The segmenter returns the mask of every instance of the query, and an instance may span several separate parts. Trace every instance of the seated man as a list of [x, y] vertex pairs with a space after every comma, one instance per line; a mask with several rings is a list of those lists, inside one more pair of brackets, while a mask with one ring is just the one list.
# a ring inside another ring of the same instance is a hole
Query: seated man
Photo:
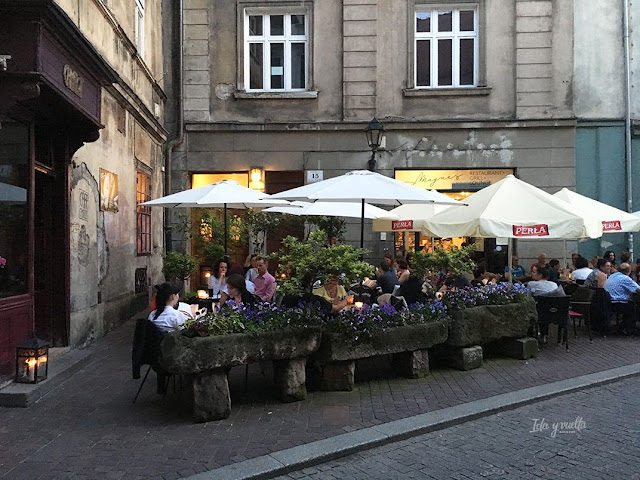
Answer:
[[611, 271], [611, 265], [609, 261], [603, 258], [598, 258], [596, 264], [596, 268], [589, 274], [584, 283], [584, 287], [595, 288], [604, 288], [605, 283]]
[[379, 267], [381, 273], [377, 280], [377, 286], [381, 288], [382, 294], [393, 293], [394, 287], [399, 284], [398, 277], [391, 271], [391, 267], [389, 263], [383, 260], [380, 264]]
[[263, 257], [258, 257], [256, 263], [256, 267], [258, 274], [253, 281], [255, 288], [255, 294], [263, 301], [271, 301], [275, 293], [276, 287], [276, 282], [274, 277], [267, 271], [267, 260]]
[[553, 282], [557, 282], [559, 280], [560, 274], [560, 262], [556, 259], [552, 259], [549, 263], [549, 280]]
[[505, 266], [505, 277], [507, 280], [512, 273], [513, 276], [513, 281], [518, 281], [525, 277], [526, 273], [524, 267], [518, 264], [519, 259], [516, 255], [512, 255], [512, 267], [510, 272], [509, 269], [509, 265]]
[[560, 296], [564, 296], [564, 290], [554, 282], [549, 281], [549, 269], [545, 266], [534, 264], [532, 272], [532, 281], [528, 282], [527, 286], [530, 290], [532, 295]]
[[627, 263], [623, 263], [618, 266], [618, 271], [612, 274], [605, 283], [604, 288], [611, 296], [611, 300], [612, 310], [616, 313], [621, 313], [623, 316], [623, 327], [622, 334], [627, 335], [633, 333], [635, 326], [635, 314], [634, 305], [630, 297], [635, 293], [640, 293], [640, 286], [630, 278], [631, 266]]

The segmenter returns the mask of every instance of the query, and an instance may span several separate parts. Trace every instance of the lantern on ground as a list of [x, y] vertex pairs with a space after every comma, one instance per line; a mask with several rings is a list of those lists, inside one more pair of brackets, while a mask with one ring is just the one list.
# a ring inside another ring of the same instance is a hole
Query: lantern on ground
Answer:
[[32, 333], [29, 338], [17, 346], [16, 353], [16, 369], [15, 382], [22, 383], [36, 383], [46, 379], [48, 372], [49, 342], [38, 338]]

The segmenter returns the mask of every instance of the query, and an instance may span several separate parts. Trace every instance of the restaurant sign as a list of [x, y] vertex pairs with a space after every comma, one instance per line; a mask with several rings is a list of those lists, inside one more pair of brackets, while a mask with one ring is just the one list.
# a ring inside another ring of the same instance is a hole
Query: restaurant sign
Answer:
[[521, 226], [513, 225], [513, 233], [514, 237], [532, 237], [549, 236], [549, 229], [547, 224], [539, 224], [537, 225], [525, 226]]
[[413, 220], [401, 220], [397, 221], [392, 221], [392, 229], [393, 231], [400, 230], [409, 230], [413, 228]]
[[450, 190], [468, 190], [475, 191], [497, 182], [509, 175], [514, 173], [514, 169], [489, 169], [439, 170], [395, 170], [395, 179], [425, 189]]
[[613, 231], [622, 231], [621, 222], [618, 220], [614, 221], [602, 221], [602, 225], [603, 229], [604, 232]]

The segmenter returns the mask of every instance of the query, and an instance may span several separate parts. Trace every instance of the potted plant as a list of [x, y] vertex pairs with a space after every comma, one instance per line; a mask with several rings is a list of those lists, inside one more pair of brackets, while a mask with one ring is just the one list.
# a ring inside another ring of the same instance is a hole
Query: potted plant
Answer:
[[194, 272], [197, 266], [197, 260], [188, 254], [184, 254], [174, 251], [170, 251], [164, 257], [164, 261], [163, 272], [167, 281], [181, 280], [183, 283], [183, 291], [187, 292], [187, 282], [189, 278]]

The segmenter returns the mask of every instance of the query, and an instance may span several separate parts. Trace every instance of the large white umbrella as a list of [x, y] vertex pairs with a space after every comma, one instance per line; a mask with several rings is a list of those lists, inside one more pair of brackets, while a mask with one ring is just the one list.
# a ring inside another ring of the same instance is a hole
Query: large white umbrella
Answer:
[[562, 200], [570, 204], [575, 212], [583, 216], [591, 216], [602, 222], [602, 227], [603, 233], [611, 233], [634, 232], [640, 231], [640, 218], [632, 214], [585, 196], [581, 195], [565, 188], [553, 195], [553, 196]]
[[[423, 229], [423, 221], [448, 208], [448, 205], [435, 204], [432, 203], [428, 204], [407, 204], [399, 206], [386, 213], [388, 214], [373, 220], [373, 231], [378, 232], [407, 231], [410, 232], [421, 232]], [[465, 205], [460, 202], [460, 207]], [[432, 190], [440, 195], [438, 191]]]
[[[508, 238], [510, 251], [513, 238], [537, 238], [542, 239], [563, 238], [601, 237], [603, 224], [595, 219], [584, 218], [575, 212], [570, 205], [542, 190], [516, 178], [509, 174], [506, 178], [471, 195], [464, 200], [468, 206], [464, 208], [449, 208], [424, 221], [427, 234], [444, 238], [466, 236], [496, 238]], [[511, 270], [511, 252], [509, 251], [508, 262]]]
[[443, 200], [440, 196], [431, 192], [371, 171], [362, 170], [349, 172], [343, 175], [292, 189], [272, 195], [272, 198], [313, 202], [319, 201], [361, 203], [361, 249], [364, 244], [364, 219], [365, 203], [384, 205], [401, 205], [407, 203], [434, 203], [454, 205], [456, 201], [452, 199]]
[[144, 206], [178, 207], [197, 208], [223, 208], [225, 228], [224, 235], [224, 243], [225, 253], [227, 253], [228, 235], [227, 209], [263, 208], [276, 205], [290, 205], [287, 201], [272, 198], [268, 195], [245, 187], [232, 180], [224, 180], [215, 183], [196, 188], [183, 191], [143, 203]]
[[[334, 217], [357, 218], [361, 218], [361, 205], [356, 203], [340, 202], [318, 202], [312, 203], [299, 201], [295, 201], [289, 206], [277, 206], [266, 208], [264, 212], [290, 214], [300, 216], [325, 216]], [[398, 217], [388, 211], [372, 205], [365, 203], [365, 218], [370, 219], [374, 219], [391, 216], [393, 219]]]

